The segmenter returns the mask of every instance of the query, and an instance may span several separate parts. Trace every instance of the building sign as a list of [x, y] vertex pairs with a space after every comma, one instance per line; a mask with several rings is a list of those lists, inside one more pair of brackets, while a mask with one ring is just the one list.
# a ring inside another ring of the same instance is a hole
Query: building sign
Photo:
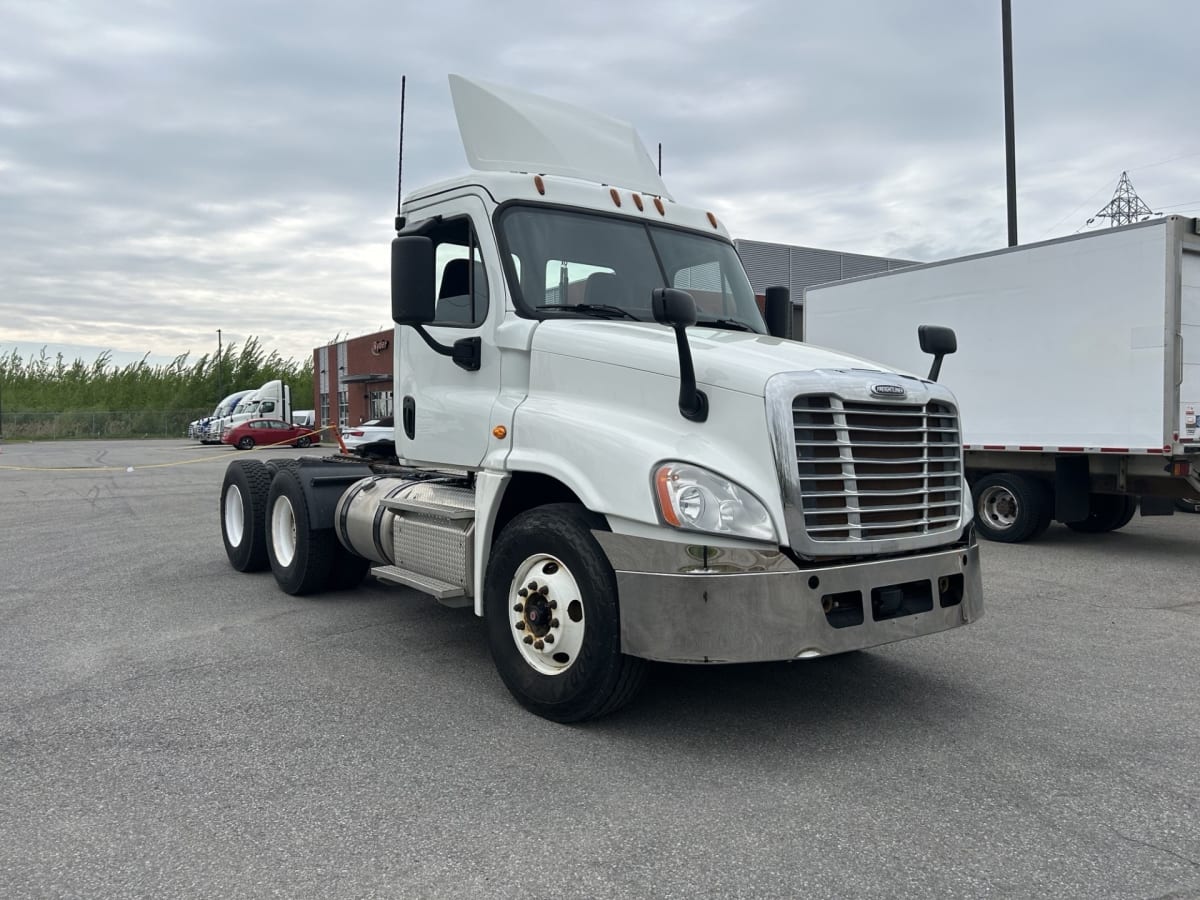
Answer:
[[379, 356], [390, 347], [390, 341], [385, 338], [374, 341], [371, 348], [372, 355]]

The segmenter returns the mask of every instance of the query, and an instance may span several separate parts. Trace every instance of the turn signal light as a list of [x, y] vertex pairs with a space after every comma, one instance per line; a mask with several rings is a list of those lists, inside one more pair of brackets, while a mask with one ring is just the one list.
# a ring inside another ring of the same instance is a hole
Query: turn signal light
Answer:
[[1171, 474], [1176, 477], [1187, 477], [1190, 473], [1190, 462], [1186, 460], [1174, 460], [1171, 464]]

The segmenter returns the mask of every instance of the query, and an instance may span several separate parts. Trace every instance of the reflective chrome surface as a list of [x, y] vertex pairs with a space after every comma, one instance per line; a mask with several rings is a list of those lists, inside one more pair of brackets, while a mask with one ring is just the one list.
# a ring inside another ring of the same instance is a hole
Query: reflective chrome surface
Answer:
[[904, 399], [888, 400], [872, 392], [882, 374], [872, 370], [822, 370], [775, 375], [766, 386], [766, 407], [779, 481], [782, 489], [788, 545], [805, 557], [894, 554], [939, 546], [953, 540], [967, 523], [970, 506], [966, 504], [961, 445], [954, 398], [945, 387], [909, 376], [887, 375], [905, 389]]

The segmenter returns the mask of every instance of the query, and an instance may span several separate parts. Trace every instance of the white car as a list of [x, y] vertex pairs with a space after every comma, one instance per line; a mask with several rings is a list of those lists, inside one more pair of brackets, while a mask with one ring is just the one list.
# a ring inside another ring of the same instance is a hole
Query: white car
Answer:
[[393, 446], [388, 452], [394, 452], [394, 417], [385, 417], [378, 419], [373, 419], [355, 426], [347, 426], [341, 429], [342, 440], [348, 451], [359, 452], [359, 448], [363, 448], [367, 445], [385, 441]]

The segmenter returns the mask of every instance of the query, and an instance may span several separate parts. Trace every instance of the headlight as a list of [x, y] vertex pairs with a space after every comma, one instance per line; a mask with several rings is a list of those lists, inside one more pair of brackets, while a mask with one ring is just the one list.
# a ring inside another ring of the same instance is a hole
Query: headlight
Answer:
[[763, 541], [776, 541], [776, 534], [765, 506], [745, 488], [717, 474], [694, 465], [674, 462], [661, 464], [654, 472], [653, 481], [660, 516], [667, 524], [680, 529], [733, 536]]

